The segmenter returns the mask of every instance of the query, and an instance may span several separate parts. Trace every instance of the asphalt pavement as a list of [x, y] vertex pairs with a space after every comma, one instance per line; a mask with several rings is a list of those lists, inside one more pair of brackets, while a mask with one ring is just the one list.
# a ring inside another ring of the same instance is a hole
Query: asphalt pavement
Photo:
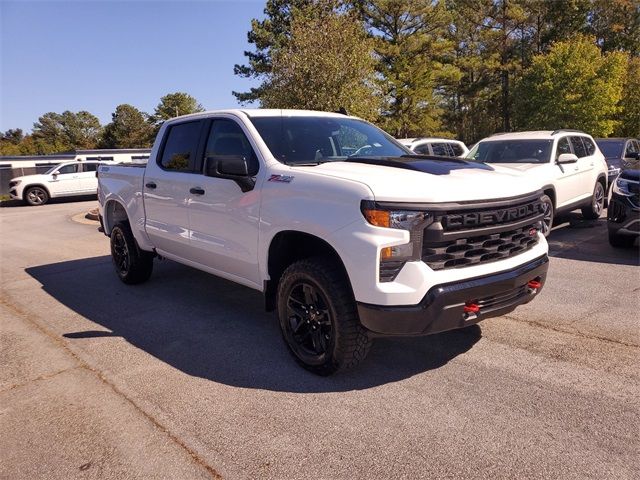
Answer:
[[361, 368], [327, 378], [316, 377], [297, 366], [285, 349], [274, 314], [265, 313], [260, 293], [166, 260], [157, 262], [150, 281], [140, 286], [123, 286], [112, 271], [107, 240], [84, 215], [96, 202], [65, 201], [39, 207], [12, 206], [0, 209], [0, 478], [300, 478], [336, 479], [389, 478], [640, 478], [640, 274], [638, 248], [617, 251], [607, 244], [605, 219], [588, 223], [571, 214], [550, 234], [551, 262], [547, 284], [537, 300], [507, 315], [464, 330], [418, 338], [379, 339]]

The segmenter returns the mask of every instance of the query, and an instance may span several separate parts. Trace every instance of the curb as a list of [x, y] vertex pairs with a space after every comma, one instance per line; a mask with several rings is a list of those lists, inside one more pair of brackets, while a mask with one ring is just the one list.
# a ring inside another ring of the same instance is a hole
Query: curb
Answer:
[[96, 207], [95, 209], [91, 209], [90, 211], [86, 213], [85, 218], [91, 220], [95, 221], [99, 221], [98, 209]]

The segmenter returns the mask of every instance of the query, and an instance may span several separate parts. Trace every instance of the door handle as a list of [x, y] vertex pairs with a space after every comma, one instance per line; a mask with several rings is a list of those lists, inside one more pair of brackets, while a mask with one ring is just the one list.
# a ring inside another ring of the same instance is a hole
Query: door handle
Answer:
[[146, 187], [150, 189], [155, 189], [157, 187], [156, 183], [152, 182], [149, 182], [145, 184], [145, 188]]
[[199, 187], [194, 187], [190, 189], [190, 193], [196, 195], [203, 195], [205, 194], [205, 190]]

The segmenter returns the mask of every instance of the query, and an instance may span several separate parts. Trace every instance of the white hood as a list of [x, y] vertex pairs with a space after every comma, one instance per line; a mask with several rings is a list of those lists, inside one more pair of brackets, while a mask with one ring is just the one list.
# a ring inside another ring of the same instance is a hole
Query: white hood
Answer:
[[420, 202], [476, 201], [512, 197], [527, 194], [538, 190], [541, 186], [539, 182], [531, 179], [512, 169], [458, 161], [419, 160], [420, 167], [433, 173], [396, 167], [354, 162], [329, 162], [313, 167], [297, 167], [310, 172], [356, 181], [366, 184], [372, 191], [377, 201]]

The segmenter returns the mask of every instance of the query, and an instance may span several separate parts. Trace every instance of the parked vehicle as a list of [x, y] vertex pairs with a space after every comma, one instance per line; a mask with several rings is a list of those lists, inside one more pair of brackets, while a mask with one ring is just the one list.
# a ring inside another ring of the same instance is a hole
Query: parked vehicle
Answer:
[[613, 183], [608, 210], [608, 231], [610, 244], [615, 247], [632, 247], [635, 241], [640, 235], [640, 159], [636, 158], [625, 159], [622, 164], [620, 174]]
[[470, 151], [462, 141], [440, 138], [405, 138], [403, 139], [398, 139], [399, 142], [417, 154], [454, 157], [463, 157]]
[[543, 232], [545, 236], [549, 234], [555, 217], [558, 213], [570, 211], [580, 208], [583, 216], [588, 219], [598, 219], [603, 210], [607, 185], [608, 168], [603, 156], [590, 135], [576, 130], [558, 130], [554, 131], [536, 131], [498, 134], [484, 139], [477, 143], [468, 154], [467, 158], [498, 167], [523, 172], [532, 179], [537, 179], [544, 192], [543, 202], [545, 206]]
[[28, 175], [11, 179], [9, 192], [12, 199], [23, 200], [28, 204], [34, 206], [44, 205], [52, 198], [96, 194], [98, 183], [96, 176], [97, 167], [102, 163], [115, 163], [113, 162], [85, 161], [84, 162], [72, 161], [56, 165], [43, 174]]
[[101, 166], [99, 172], [99, 211], [105, 234], [109, 236], [115, 272], [124, 283], [135, 284], [149, 279], [155, 255], [171, 259], [264, 292], [267, 310], [277, 310], [284, 341], [299, 364], [322, 376], [357, 364], [365, 358], [375, 335], [421, 335], [465, 327], [489, 317], [502, 315], [533, 299], [544, 285], [548, 265], [546, 241], [540, 232], [543, 206], [538, 184], [514, 171], [496, 172], [493, 167], [461, 159], [429, 159], [413, 156], [393, 138], [365, 121], [341, 114], [288, 110], [231, 110], [201, 113], [169, 120], [162, 125], [146, 167]]
[[632, 138], [596, 138], [595, 141], [604, 156], [608, 166], [608, 182], [610, 187], [619, 174], [624, 160], [627, 159], [632, 160], [637, 159], [640, 154], [640, 140]]

